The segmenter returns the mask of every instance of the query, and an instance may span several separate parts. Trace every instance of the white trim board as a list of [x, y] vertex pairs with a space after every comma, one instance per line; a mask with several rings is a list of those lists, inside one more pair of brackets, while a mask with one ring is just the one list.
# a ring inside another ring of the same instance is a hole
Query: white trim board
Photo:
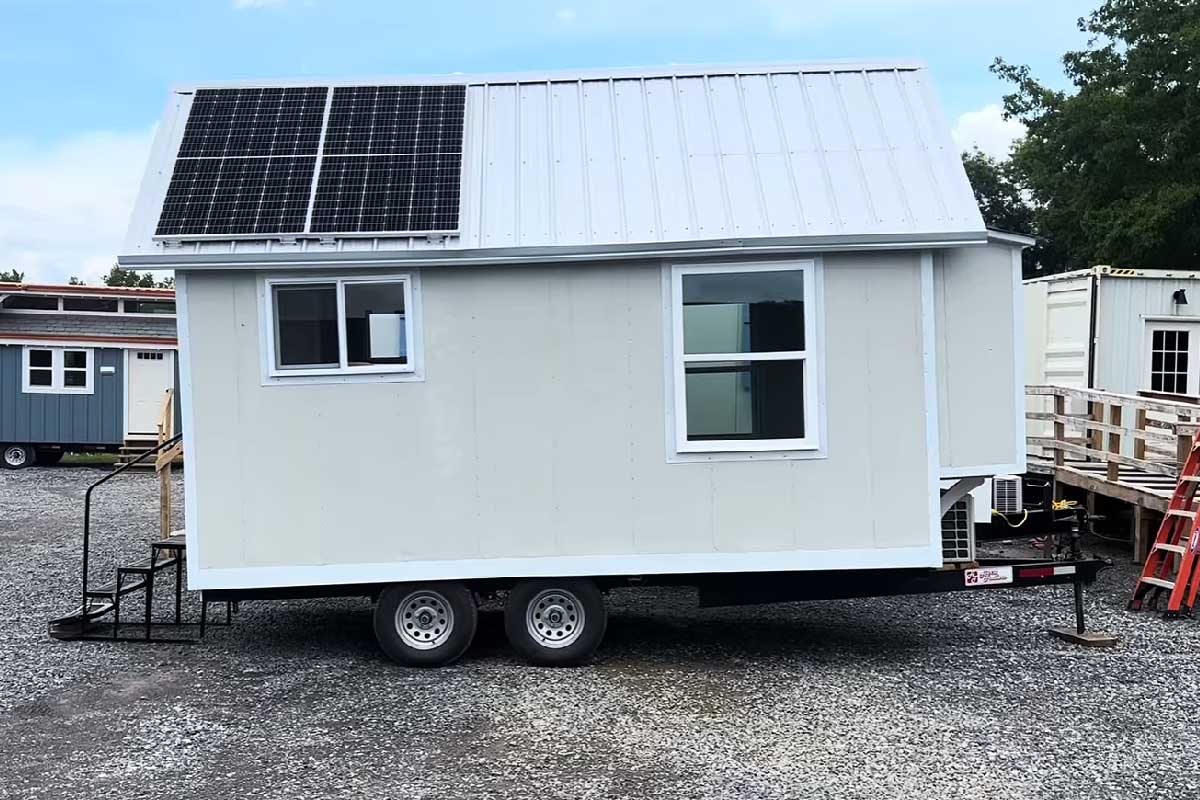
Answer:
[[179, 398], [184, 450], [189, 465], [183, 470], [184, 481], [185, 538], [188, 556], [185, 560], [187, 575], [188, 589], [206, 588], [200, 585], [199, 565], [201, 558], [201, 538], [199, 534], [198, 496], [197, 441], [192, 391], [189, 335], [189, 319], [187, 309], [187, 278], [185, 272], [176, 276], [176, 291], [179, 339], [178, 359], [179, 379]]
[[[929, 568], [929, 549], [924, 546], [899, 548], [778, 551], [743, 553], [679, 553], [442, 560], [355, 564], [232, 568], [198, 568], [199, 559], [192, 549], [194, 536], [190, 524], [187, 532], [189, 552], [188, 584], [190, 589], [219, 589], [385, 583], [422, 580], [542, 577], [801, 571], [864, 569]], [[940, 523], [936, 566], [941, 566]]]
[[944, 563], [942, 547], [940, 488], [941, 473], [939, 392], [937, 370], [936, 309], [934, 283], [934, 260], [932, 251], [925, 251], [920, 254], [922, 362], [925, 403], [928, 503], [930, 518], [930, 540], [926, 563], [921, 566], [938, 567]]
[[44, 347], [52, 348], [54, 347], [78, 349], [90, 348], [95, 349], [121, 349], [152, 350], [161, 349], [174, 350], [178, 349], [178, 344], [170, 344], [154, 343], [146, 344], [127, 342], [112, 342], [97, 340], [88, 341], [68, 338], [57, 339], [8, 338], [0, 336], [0, 345]]

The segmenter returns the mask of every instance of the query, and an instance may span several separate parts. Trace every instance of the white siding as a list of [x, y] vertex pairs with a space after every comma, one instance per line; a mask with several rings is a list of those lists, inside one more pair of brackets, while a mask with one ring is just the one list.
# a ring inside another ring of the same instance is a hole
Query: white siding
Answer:
[[1023, 376], [1018, 352], [1024, 345], [1016, 301], [1021, 291], [1020, 248], [994, 243], [982, 248], [948, 250], [934, 258], [941, 467], [946, 475], [983, 474], [1024, 471], [1024, 407]]
[[[1151, 271], [1135, 277], [1111, 276], [1101, 272], [1098, 281], [1096, 315], [1095, 388], [1131, 395], [1148, 388], [1148, 377], [1146, 333], [1146, 317], [1175, 318], [1189, 329], [1200, 321], [1200, 279], [1191, 274], [1158, 278]], [[1184, 288], [1190, 304], [1177, 307], [1172, 301], [1172, 293]], [[1200, 394], [1194, 386], [1190, 388], [1192, 394]]]
[[595, 573], [740, 569], [745, 554], [763, 553], [770, 569], [938, 565], [930, 508], [931, 486], [923, 368], [920, 258], [914, 253], [826, 256], [824, 278], [828, 459], [754, 460], [675, 464], [667, 463], [662, 274], [658, 262], [555, 267], [426, 269], [421, 276], [426, 380], [416, 383], [264, 386], [260, 369], [258, 275], [247, 273], [183, 273], [188, 339], [189, 527], [194, 587], [426, 577], [468, 577], [482, 574]]

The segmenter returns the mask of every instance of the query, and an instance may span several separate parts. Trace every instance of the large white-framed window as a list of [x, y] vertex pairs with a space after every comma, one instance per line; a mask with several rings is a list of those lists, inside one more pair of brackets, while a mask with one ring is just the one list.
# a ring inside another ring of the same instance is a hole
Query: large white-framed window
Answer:
[[1144, 344], [1144, 361], [1142, 385], [1146, 391], [1159, 394], [1171, 394], [1191, 396], [1200, 396], [1200, 323], [1185, 321], [1147, 320]]
[[410, 376], [416, 372], [419, 361], [415, 323], [415, 278], [412, 274], [265, 278], [263, 282], [264, 315], [266, 340], [265, 366], [268, 377], [279, 380], [347, 376], [375, 377]]
[[675, 453], [747, 453], [770, 451], [815, 453], [821, 448], [819, 411], [820, 385], [817, 290], [819, 265], [814, 259], [797, 261], [675, 265], [670, 268], [671, 357]]
[[94, 352], [91, 348], [47, 347], [27, 344], [23, 347], [22, 364], [22, 390], [27, 393], [84, 394], [94, 394]]

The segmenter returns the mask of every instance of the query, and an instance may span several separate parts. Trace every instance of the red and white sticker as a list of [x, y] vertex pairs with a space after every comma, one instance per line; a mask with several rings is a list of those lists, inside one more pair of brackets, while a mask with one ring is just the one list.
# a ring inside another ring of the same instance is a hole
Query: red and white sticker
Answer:
[[965, 586], [979, 586], [1009, 584], [1013, 582], [1013, 568], [1009, 566], [997, 566], [964, 570]]

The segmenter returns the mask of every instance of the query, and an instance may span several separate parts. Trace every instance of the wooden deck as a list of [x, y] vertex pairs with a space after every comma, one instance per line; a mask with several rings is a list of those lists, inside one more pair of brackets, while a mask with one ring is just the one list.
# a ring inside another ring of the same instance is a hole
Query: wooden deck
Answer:
[[1088, 493], [1089, 506], [1097, 494], [1131, 504], [1133, 511], [1132, 538], [1135, 562], [1143, 558], [1158, 517], [1166, 511], [1178, 481], [1179, 468], [1192, 447], [1200, 421], [1200, 405], [1172, 400], [1056, 386], [1027, 386], [1028, 471], [1053, 476], [1058, 484], [1079, 488]]

